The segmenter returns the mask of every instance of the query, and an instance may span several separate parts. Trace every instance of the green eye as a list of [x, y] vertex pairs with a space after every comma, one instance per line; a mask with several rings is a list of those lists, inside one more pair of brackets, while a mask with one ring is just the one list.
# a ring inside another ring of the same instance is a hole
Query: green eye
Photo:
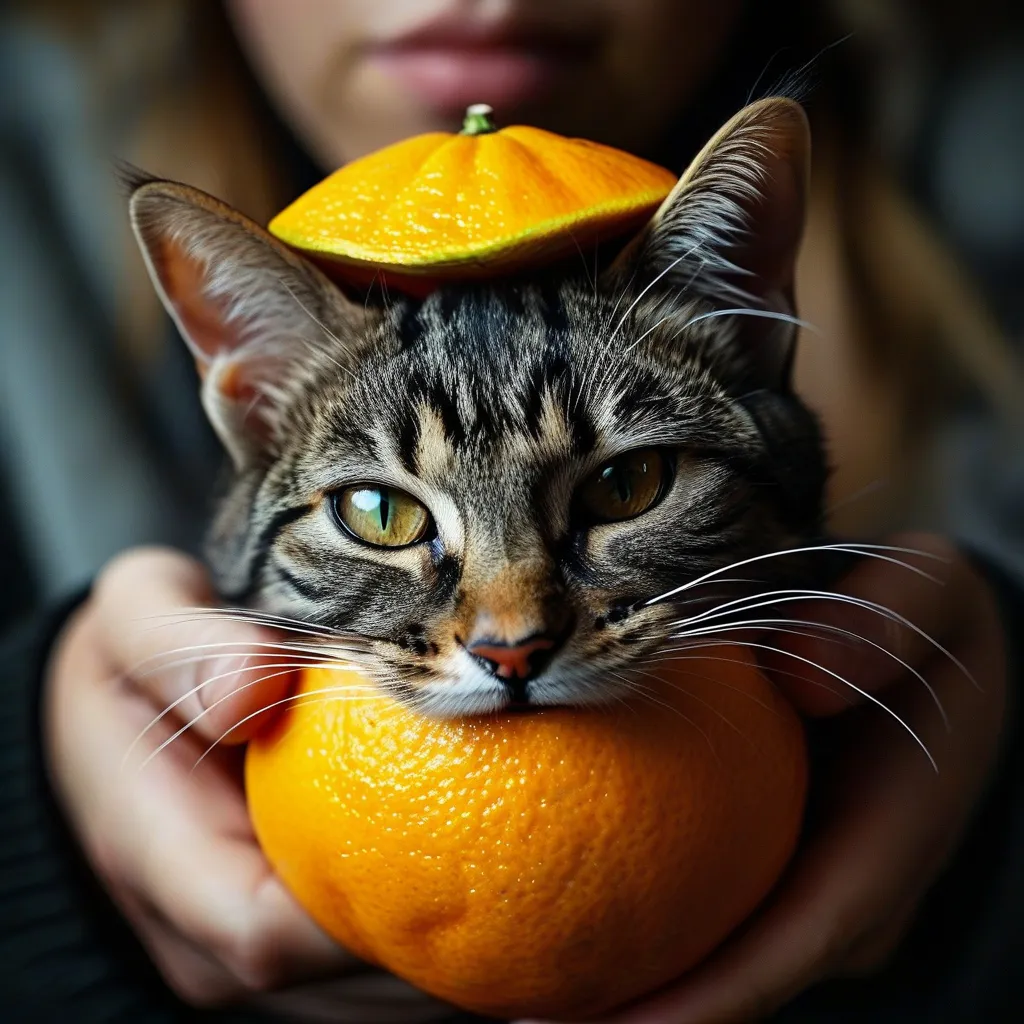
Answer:
[[669, 477], [668, 460], [656, 448], [633, 450], [617, 457], [597, 470], [578, 490], [577, 505], [588, 520], [599, 522], [624, 521], [638, 516], [653, 506], [662, 494]]
[[432, 525], [431, 517], [423, 505], [405, 492], [385, 486], [361, 485], [344, 489], [333, 497], [335, 514], [345, 529], [356, 538], [374, 546], [387, 547], [404, 547], [425, 539]]

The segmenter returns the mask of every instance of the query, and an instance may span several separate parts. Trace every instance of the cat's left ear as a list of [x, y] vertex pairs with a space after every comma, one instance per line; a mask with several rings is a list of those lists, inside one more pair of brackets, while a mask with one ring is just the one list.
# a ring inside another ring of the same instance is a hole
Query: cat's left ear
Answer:
[[741, 328], [767, 379], [774, 376], [783, 384], [789, 372], [796, 329], [785, 320], [753, 317], [755, 311], [793, 316], [795, 265], [805, 222], [810, 169], [810, 132], [806, 114], [796, 102], [783, 98], [769, 98], [750, 105], [733, 117], [698, 154], [641, 234], [625, 249], [608, 273], [616, 285], [629, 279], [636, 290], [657, 282], [681, 299], [702, 298], [719, 310], [748, 307], [752, 316]]
[[312, 266], [238, 211], [193, 187], [167, 181], [141, 179], [133, 183], [129, 204], [132, 225], [157, 291], [189, 347], [202, 378], [202, 400], [209, 419], [239, 469], [259, 459], [273, 446], [288, 389], [299, 385], [304, 374], [325, 360], [335, 364], [344, 356], [344, 339], [355, 337], [364, 312]]

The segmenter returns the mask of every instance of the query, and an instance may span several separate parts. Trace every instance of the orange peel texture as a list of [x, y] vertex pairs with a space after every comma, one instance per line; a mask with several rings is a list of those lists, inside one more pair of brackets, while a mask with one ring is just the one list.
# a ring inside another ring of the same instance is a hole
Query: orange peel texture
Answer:
[[674, 186], [677, 178], [668, 170], [619, 150], [590, 141], [568, 138], [534, 127], [514, 126], [481, 134], [430, 133], [402, 141], [341, 167], [272, 219], [268, 230], [286, 244], [317, 259], [329, 272], [361, 282], [382, 275], [438, 280], [489, 277], [545, 263], [578, 250], [589, 256], [595, 243], [632, 231], [647, 220]]
[[257, 836], [276, 871], [315, 920], [344, 946], [441, 998], [473, 1011], [505, 1018], [536, 1016], [560, 1020], [593, 1017], [665, 984], [699, 962], [754, 910], [774, 884], [794, 850], [803, 814], [807, 769], [802, 722], [760, 672], [746, 648], [716, 648], [713, 656], [662, 665], [654, 694], [598, 709], [552, 709], [451, 721], [429, 721], [384, 697], [352, 670], [337, 667], [306, 671], [299, 700], [270, 731], [250, 743], [246, 763], [248, 799]]

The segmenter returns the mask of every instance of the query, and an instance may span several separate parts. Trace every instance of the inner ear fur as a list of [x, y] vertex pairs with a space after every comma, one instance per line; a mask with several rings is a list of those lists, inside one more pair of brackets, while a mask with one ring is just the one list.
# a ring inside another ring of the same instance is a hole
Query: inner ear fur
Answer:
[[797, 102], [783, 98], [768, 98], [745, 107], [717, 132], [692, 162], [640, 235], [623, 252], [611, 270], [617, 276], [627, 273], [635, 279], [664, 275], [672, 285], [686, 282], [690, 289], [713, 300], [740, 301], [782, 310], [791, 307], [796, 258], [804, 227], [810, 171], [810, 131], [806, 115]]
[[129, 204], [132, 225], [156, 289], [190, 349], [203, 380], [203, 404], [212, 423], [237, 464], [242, 466], [265, 449], [274, 436], [275, 416], [288, 379], [314, 362], [330, 341], [333, 349], [323, 357], [337, 364], [346, 355], [337, 343], [355, 331], [362, 319], [361, 312], [319, 270], [277, 240], [256, 223], [224, 203], [191, 186], [160, 180], [141, 180], [132, 191]]
[[315, 267], [269, 234], [264, 228], [228, 205], [192, 186], [161, 180], [145, 180], [132, 191], [129, 204], [132, 225], [156, 288], [203, 371], [219, 355], [229, 353], [245, 343], [260, 329], [288, 329], [309, 320], [308, 313], [320, 319], [329, 314], [355, 321], [356, 310]]

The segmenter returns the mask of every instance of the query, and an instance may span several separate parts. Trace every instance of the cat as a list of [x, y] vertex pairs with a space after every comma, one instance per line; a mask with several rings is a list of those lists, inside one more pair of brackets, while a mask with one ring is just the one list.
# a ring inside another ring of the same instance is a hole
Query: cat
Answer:
[[204, 406], [234, 465], [233, 477], [209, 535], [208, 561], [223, 598], [308, 634], [319, 651], [356, 662], [385, 691], [430, 716], [444, 718], [534, 706], [598, 704], [626, 696], [634, 668], [654, 658], [700, 601], [697, 582], [749, 578], [762, 587], [808, 575], [806, 561], [771, 557], [777, 552], [814, 547], [822, 536], [827, 461], [820, 424], [791, 387], [795, 338], [794, 266], [805, 218], [810, 142], [806, 116], [795, 102], [770, 97], [742, 110], [706, 145], [650, 222], [598, 273], [572, 262], [517, 279], [440, 287], [423, 299], [397, 297], [372, 304], [348, 295], [314, 266], [239, 213], [191, 187], [141, 176], [132, 182], [130, 217], [152, 279], [200, 367]]

